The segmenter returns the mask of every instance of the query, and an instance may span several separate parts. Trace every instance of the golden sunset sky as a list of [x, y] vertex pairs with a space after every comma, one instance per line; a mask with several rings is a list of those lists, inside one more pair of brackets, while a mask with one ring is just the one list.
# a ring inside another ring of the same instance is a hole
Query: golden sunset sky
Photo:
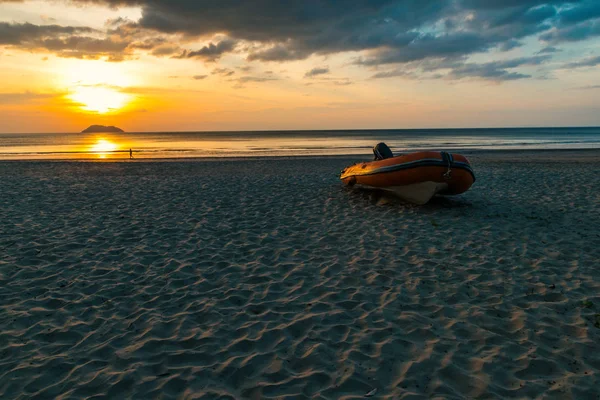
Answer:
[[128, 131], [273, 130], [278, 129], [338, 129], [600, 125], [600, 2], [596, 1], [461, 0], [405, 1], [368, 0], [283, 2], [271, 0], [253, 1], [131, 0], [13, 1], [0, 0], [0, 132], [77, 132], [91, 124], [114, 124]]

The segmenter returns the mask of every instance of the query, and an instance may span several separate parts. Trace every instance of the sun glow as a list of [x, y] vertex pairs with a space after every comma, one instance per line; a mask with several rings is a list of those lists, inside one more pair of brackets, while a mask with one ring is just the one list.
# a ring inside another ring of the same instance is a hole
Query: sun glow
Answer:
[[106, 158], [107, 153], [113, 152], [117, 150], [118, 146], [114, 143], [102, 138], [97, 140], [97, 142], [90, 147], [90, 152], [98, 154], [100, 158]]
[[70, 99], [79, 104], [81, 108], [87, 111], [96, 112], [101, 114], [118, 111], [126, 105], [130, 99], [129, 95], [110, 88], [100, 87], [78, 87], [73, 93], [69, 95]]

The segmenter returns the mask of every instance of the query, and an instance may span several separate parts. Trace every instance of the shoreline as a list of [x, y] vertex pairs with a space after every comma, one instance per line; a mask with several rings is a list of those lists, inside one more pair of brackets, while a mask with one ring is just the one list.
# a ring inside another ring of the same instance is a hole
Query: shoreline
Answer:
[[[363, 161], [370, 161], [372, 155], [368, 153], [363, 154], [308, 155], [272, 155], [258, 156], [254, 155], [242, 156], [202, 156], [198, 157], [136, 158], [132, 160], [128, 158], [95, 158], [91, 157], [81, 158], [44, 158], [0, 159], [0, 163], [9, 162], [102, 162], [106, 163], [115, 162], [130, 163], [151, 162], [203, 162], [266, 160], [326, 159], [359, 159]], [[474, 159], [486, 159], [499, 161], [504, 158], [511, 161], [518, 161], [515, 157], [521, 155], [534, 156], [538, 159], [548, 159], [559, 154], [561, 162], [567, 160], [569, 156], [575, 157], [596, 158], [600, 159], [600, 148], [586, 148], [584, 149], [500, 149], [496, 150], [490, 149], [458, 150], [444, 150], [452, 153], [465, 155]], [[421, 151], [443, 151], [439, 150], [428, 149], [424, 150], [407, 151], [394, 153], [397, 155]], [[128, 153], [128, 151], [122, 150], [114, 153]]]

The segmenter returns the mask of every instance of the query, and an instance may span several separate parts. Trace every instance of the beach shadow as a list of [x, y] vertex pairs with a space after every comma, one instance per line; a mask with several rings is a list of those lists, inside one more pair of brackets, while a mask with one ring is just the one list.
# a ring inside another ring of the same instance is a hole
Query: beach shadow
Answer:
[[435, 196], [426, 204], [421, 207], [426, 208], [434, 209], [445, 208], [463, 208], [472, 207], [472, 203], [466, 199], [461, 196]]
[[417, 209], [425, 211], [432, 211], [442, 209], [446, 209], [467, 208], [472, 206], [472, 203], [460, 196], [434, 196], [426, 205], [417, 205], [404, 200], [393, 193], [381, 189], [349, 187], [344, 187], [344, 191], [349, 195], [354, 198], [369, 202], [371, 205], [382, 206], [387, 206]]
[[383, 206], [395, 206], [409, 208], [420, 207], [416, 205], [405, 201], [392, 193], [380, 189], [349, 187], [344, 187], [344, 192], [352, 199], [363, 201], [369, 203], [370, 205]]

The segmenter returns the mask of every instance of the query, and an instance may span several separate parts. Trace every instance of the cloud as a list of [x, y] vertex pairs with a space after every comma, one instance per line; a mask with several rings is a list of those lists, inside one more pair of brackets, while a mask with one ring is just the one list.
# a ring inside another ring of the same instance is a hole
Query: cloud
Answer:
[[263, 82], [280, 80], [276, 77], [271, 75], [269, 76], [244, 76], [234, 79], [232, 79], [240, 83], [259, 82]]
[[118, 41], [114, 41], [110, 38], [102, 39], [97, 39], [92, 37], [80, 36], [69, 36], [65, 38], [55, 38], [43, 39], [36, 44], [42, 48], [55, 53], [62, 57], [89, 58], [95, 59], [101, 56], [106, 56], [116, 59], [121, 56], [123, 51], [128, 47], [129, 43]]
[[238, 78], [235, 80], [241, 83], [256, 82], [262, 82], [273, 81], [278, 80], [278, 78], [272, 77], [263, 77], [249, 76], [246, 76]]
[[576, 88], [576, 89], [583, 90], [589, 90], [600, 89], [600, 85], [587, 85], [589, 86], [585, 86]]
[[29, 47], [37, 45], [40, 41], [63, 37], [69, 35], [85, 33], [93, 33], [97, 31], [88, 27], [79, 27], [52, 25], [36, 25], [29, 23], [14, 23], [0, 22], [0, 45], [21, 45], [25, 47]]
[[541, 40], [551, 43], [573, 42], [586, 40], [600, 35], [600, 2], [593, 0], [578, 1], [580, 2], [565, 3], [557, 14], [556, 22], [554, 28], [540, 36]]
[[[265, 0], [254, 2], [235, 0], [220, 1], [166, 0], [70, 0], [67, 2], [103, 4], [110, 7], [133, 6], [141, 8], [141, 17], [136, 22], [118, 18], [107, 22], [108, 32], [70, 31], [89, 27], [37, 27], [46, 34], [6, 31], [6, 24], [0, 27], [0, 43], [33, 49], [30, 42], [49, 39], [63, 43], [63, 49], [57, 51], [59, 55], [72, 56], [85, 53], [95, 57], [110, 51], [114, 59], [131, 57], [135, 52], [147, 52], [156, 56], [170, 56], [180, 54], [174, 58], [191, 58], [210, 63], [231, 52], [245, 52], [248, 61], [283, 62], [344, 52], [358, 52], [357, 64], [367, 67], [390, 65], [401, 68], [405, 64], [440, 60], [455, 61], [494, 50], [507, 51], [522, 46], [526, 38], [538, 37], [550, 45], [589, 39], [600, 35], [600, 3], [596, 0], [374, 0], [331, 1], [311, 0], [288, 2]], [[226, 37], [212, 42], [196, 50], [181, 50], [181, 44], [208, 38]], [[71, 41], [66, 36], [91, 37]], [[84, 49], [65, 47], [76, 42]], [[103, 48], [89, 53], [88, 47]], [[30, 35], [28, 40], [21, 39], [24, 35]]]
[[567, 27], [555, 29], [540, 36], [541, 40], [554, 44], [566, 42], [575, 42], [585, 40], [596, 36], [600, 36], [600, 21], [587, 21], [587, 22]]
[[500, 45], [499, 47], [501, 51], [509, 51], [515, 48], [517, 48], [523, 46], [522, 42], [519, 41], [514, 39], [505, 42]]
[[571, 68], [592, 67], [596, 66], [600, 64], [600, 56], [594, 56], [596, 57], [591, 57], [581, 60], [565, 64], [563, 68]]
[[529, 78], [532, 76], [518, 72], [512, 71], [515, 68], [523, 66], [536, 66], [550, 60], [550, 56], [534, 56], [528, 57], [514, 58], [510, 60], [489, 62], [480, 64], [474, 63], [466, 63], [453, 67], [448, 74], [447, 78], [452, 79], [479, 78], [499, 82], [502, 81], [508, 81]]
[[[513, 69], [524, 66], [536, 66], [541, 64], [550, 60], [551, 56], [547, 55], [541, 56], [525, 57], [517, 58], [501, 61], [496, 61], [484, 63], [470, 63], [462, 60], [446, 61], [440, 61], [436, 63], [427, 63], [409, 64], [406, 69], [398, 68], [392, 70], [379, 72], [371, 77], [375, 79], [402, 77], [409, 79], [415, 79], [420, 78], [460, 80], [467, 78], [476, 78], [498, 82], [530, 78], [531, 75], [526, 74], [515, 71]], [[425, 74], [438, 71], [432, 75]], [[445, 75], [442, 71], [448, 71]]]
[[229, 77], [227, 76], [231, 76], [236, 73], [235, 72], [234, 70], [227, 68], [216, 68], [212, 70], [211, 74], [215, 75], [215, 74], [224, 76]]
[[208, 77], [208, 75], [194, 75], [192, 78], [192, 79], [197, 80], [202, 80]]
[[493, 66], [473, 64], [470, 64], [454, 70], [447, 76], [451, 79], [476, 78], [481, 78], [493, 81], [505, 81], [523, 79], [532, 77], [531, 75], [515, 72], [507, 71], [506, 69], [494, 68]]
[[259, 83], [271, 81], [276, 81], [280, 79], [273, 76], [244, 76], [237, 78], [231, 79], [229, 80], [237, 83], [232, 87], [236, 89], [241, 89], [245, 88], [247, 83]]
[[279, 44], [271, 47], [250, 53], [248, 57], [247, 56], [248, 61], [279, 61], [277, 62], [287, 61], [300, 60], [308, 57], [311, 53], [307, 50], [303, 50], [293, 49], [289, 48], [284, 45]]
[[276, 0], [262, 0], [258, 2], [234, 1], [204, 2], [188, 0], [173, 1], [169, 0], [73, 0], [82, 3], [95, 3], [113, 6], [129, 5], [142, 7], [142, 17], [129, 27], [189, 38], [222, 34], [230, 37], [230, 41], [212, 43], [201, 49], [185, 54], [207, 61], [215, 60], [228, 51], [232, 51], [236, 42], [252, 43], [247, 58], [251, 61], [279, 62], [304, 59], [314, 55], [323, 55], [349, 51], [363, 51], [370, 52], [365, 62], [371, 65], [408, 62], [421, 59], [459, 57], [496, 48], [508, 50], [520, 45], [520, 39], [550, 30], [559, 10], [571, 3], [565, 1], [513, 0], [431, 0], [427, 1], [405, 0], [370, 0], [334, 1], [308, 0], [293, 3]]
[[345, 79], [332, 81], [333, 84], [337, 86], [346, 86], [354, 84], [350, 79], [346, 78], [343, 78]]
[[395, 70], [383, 71], [379, 72], [375, 74], [370, 78], [374, 79], [380, 79], [398, 77], [409, 77], [413, 78], [414, 74], [401, 69], [393, 69]]
[[132, 42], [129, 46], [130, 48], [135, 49], [151, 50], [167, 44], [167, 39], [162, 37], [151, 37], [153, 38], [148, 38], [138, 41]]
[[60, 96], [60, 94], [52, 93], [38, 93], [26, 91], [21, 93], [0, 93], [0, 105], [13, 105], [27, 103], [54, 98]]
[[522, 79], [531, 77], [531, 75], [525, 74], [519, 72], [511, 71], [512, 69], [523, 66], [536, 66], [550, 60], [550, 56], [535, 56], [531, 57], [526, 57], [518, 58], [502, 61], [497, 61], [485, 63], [466, 63], [453, 67], [447, 76], [449, 79], [480, 78], [495, 81], [505, 81]]
[[559, 4], [564, 2], [562, 1], [557, 1], [521, 0], [463, 0], [463, 4], [465, 7], [479, 9], [499, 9], [515, 7], [519, 6], [530, 7], [538, 6], [538, 5], [546, 3], [551, 4]]
[[563, 51], [553, 46], [548, 46], [535, 53], [538, 54], [548, 54], [555, 53]]
[[232, 51], [236, 45], [236, 41], [229, 39], [225, 39], [217, 43], [210, 43], [198, 50], [194, 51], [185, 51], [179, 58], [197, 58], [201, 59], [205, 61], [215, 61], [221, 57], [224, 53]]
[[592, 19], [600, 18], [600, 3], [596, 1], [585, 1], [570, 7], [566, 8], [560, 12], [559, 17], [561, 23], [565, 25], [576, 24]]
[[40, 15], [41, 20], [45, 22], [56, 22], [56, 19], [52, 17], [50, 17], [46, 15]]
[[106, 21], [109, 29], [105, 31], [83, 26], [39, 25], [28, 23], [16, 23], [0, 22], [0, 45], [31, 52], [50, 52], [60, 57], [66, 57], [88, 59], [95, 59], [104, 58], [108, 61], [121, 61], [133, 58], [137, 51], [146, 51], [155, 56], [162, 57], [181, 52], [181, 48], [166, 36], [132, 26], [131, 21], [118, 19]]
[[306, 72], [304, 76], [306, 78], [311, 78], [320, 75], [328, 74], [330, 72], [329, 67], [316, 67]]
[[305, 83], [306, 86], [319, 85], [328, 85], [343, 86], [352, 85], [354, 82], [348, 78], [331, 77], [327, 76], [318, 75], [318, 76], [312, 78], [309, 82]]
[[133, 38], [120, 36], [114, 34], [110, 35], [92, 28], [79, 26], [41, 25], [36, 25], [29, 23], [12, 23], [0, 22], [0, 45], [8, 46], [29, 51], [50, 52], [60, 57], [95, 59], [103, 57], [110, 61], [121, 61], [133, 55], [134, 51], [138, 49], [150, 50], [166, 41], [158, 38], [150, 38], [143, 41], [137, 41]]
[[412, 40], [406, 46], [392, 49], [385, 49], [377, 52], [372, 56], [365, 59], [359, 58], [357, 64], [369, 66], [399, 63], [404, 63], [431, 58], [457, 58], [468, 54], [486, 50], [489, 44], [486, 40], [477, 34], [467, 33], [458, 33], [453, 35], [437, 36], [426, 34]]
[[177, 46], [163, 45], [165, 46], [157, 46], [156, 48], [152, 49], [151, 53], [153, 56], [160, 57], [172, 56], [173, 55], [181, 52], [181, 49]]
[[118, 17], [119, 18], [110, 19], [106, 20], [104, 25], [108, 27], [116, 28], [120, 26], [129, 25], [133, 24], [135, 22], [126, 18]]

